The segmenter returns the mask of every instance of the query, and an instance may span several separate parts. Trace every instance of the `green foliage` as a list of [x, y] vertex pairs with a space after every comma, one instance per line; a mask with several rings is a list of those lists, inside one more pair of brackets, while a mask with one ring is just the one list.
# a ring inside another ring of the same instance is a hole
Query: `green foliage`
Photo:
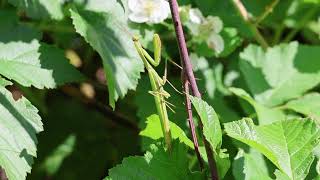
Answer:
[[16, 180], [25, 179], [27, 174], [31, 172], [31, 166], [33, 162], [33, 157], [37, 157], [36, 148], [37, 142], [36, 134], [43, 131], [43, 127], [40, 116], [38, 115], [38, 111], [26, 98], [22, 98], [16, 101], [12, 98], [10, 91], [6, 90], [4, 86], [0, 86], [0, 138], [0, 164], [2, 168], [4, 168], [9, 179]]
[[190, 97], [192, 103], [200, 117], [200, 119], [203, 125], [203, 133], [205, 137], [211, 145], [215, 152], [219, 153], [221, 147], [222, 141], [222, 133], [219, 120], [217, 115], [213, 108], [204, 101], [199, 98], [195, 97]]
[[257, 114], [259, 124], [269, 124], [273, 122], [284, 120], [286, 118], [284, 113], [280, 110], [276, 108], [270, 108], [263, 106], [265, 105], [260, 104], [253, 99], [249, 94], [242, 89], [236, 88], [230, 88], [230, 91], [239, 97], [245, 100], [253, 106]]
[[241, 148], [238, 153], [233, 162], [233, 172], [235, 179], [243, 180], [241, 179], [250, 180], [259, 179], [266, 180], [270, 180], [273, 178], [270, 178], [267, 165], [263, 157], [260, 153], [253, 149], [251, 149], [249, 153], [245, 153]]
[[[188, 119], [185, 99], [186, 93], [182, 87], [181, 70], [176, 64], [181, 65], [174, 26], [176, 22], [171, 18], [168, 6], [162, 7], [168, 0], [0, 0], [0, 179], [20, 180], [57, 179], [61, 180], [104, 179], [210, 179], [212, 175], [206, 152], [211, 150], [204, 147], [204, 139], [212, 151], [219, 180], [243, 180], [270, 179], [284, 180], [319, 179], [320, 165], [319, 125], [320, 119], [320, 60], [320, 18], [320, 0], [266, 0], [262, 1], [242, 0], [178, 0], [181, 21], [197, 85], [203, 99], [194, 97], [190, 87], [190, 94], [195, 133], [199, 147], [195, 148]], [[160, 76], [167, 75], [167, 81], [163, 87], [167, 93], [163, 104], [167, 104], [172, 137], [172, 150], [166, 148], [159, 118], [147, 74], [132, 41], [134, 37], [139, 37], [142, 45], [151, 56], [154, 52], [152, 38], [155, 33], [159, 34], [162, 44], [161, 61], [170, 60], [154, 68]], [[198, 157], [204, 161], [202, 168]], [[167, 16], [162, 22], [154, 23]]]
[[295, 100], [290, 101], [285, 105], [286, 107], [295, 111], [303, 114], [310, 117], [316, 119], [318, 122], [320, 119], [320, 115], [319, 108], [320, 104], [319, 103], [320, 97], [319, 93], [309, 93], [311, 94], [307, 94]]
[[[27, 87], [31, 86], [31, 85], [41, 89], [45, 87], [48, 88], [53, 88], [68, 82], [77, 81], [83, 79], [83, 76], [70, 65], [60, 50], [52, 46], [44, 44], [40, 44], [37, 40], [34, 40], [29, 43], [17, 42], [12, 42], [4, 44], [0, 44], [0, 74], [9, 79], [14, 80], [20, 84]], [[11, 49], [15, 49], [15, 51], [10, 51]], [[15, 70], [19, 68], [19, 71]]]
[[313, 150], [319, 141], [320, 133], [319, 129], [315, 122], [309, 119], [297, 119], [284, 121], [280, 121], [267, 125], [255, 126], [250, 118], [245, 118], [245, 119], [225, 124], [225, 129], [228, 135], [229, 136], [249, 145], [263, 154], [283, 173], [291, 179], [304, 179], [307, 175], [310, 167], [314, 159]]
[[190, 179], [194, 180], [201, 179], [201, 173], [198, 172], [192, 173], [188, 170], [188, 160], [186, 155], [187, 151], [186, 147], [184, 145], [180, 144], [175, 141], [173, 144], [172, 152], [167, 151], [160, 145], [151, 145], [150, 150], [146, 152], [144, 156], [138, 156], [125, 158], [121, 164], [109, 170], [109, 177], [106, 178], [106, 180], [121, 179], [142, 179], [140, 180], [149, 179], [157, 179], [162, 180], [171, 179], [175, 180], [182, 179]]
[[[198, 114], [203, 125], [203, 134], [206, 139], [210, 144], [214, 152], [214, 156], [217, 166], [219, 177], [223, 178], [230, 167], [230, 163], [228, 154], [225, 153], [226, 149], [221, 149], [222, 141], [222, 133], [219, 120], [217, 115], [213, 108], [204, 101], [199, 98], [190, 96], [190, 98], [193, 105]], [[206, 158], [206, 153], [203, 149], [202, 152], [202, 156]]]
[[295, 98], [300, 96], [308, 90], [319, 84], [320, 78], [318, 69], [320, 64], [317, 57], [320, 47], [314, 46], [299, 45], [297, 42], [292, 42], [288, 44], [283, 44], [270, 48], [265, 53], [261, 47], [254, 45], [248, 46], [240, 55], [240, 67], [248, 85], [256, 100], [261, 103], [268, 106], [273, 106], [278, 105], [292, 98]]
[[[140, 130], [140, 135], [146, 137], [150, 138], [154, 140], [159, 140], [157, 139], [163, 138], [163, 135], [161, 127], [161, 123], [158, 115], [155, 114], [150, 116], [147, 119], [147, 125], [145, 129], [141, 131]], [[170, 122], [170, 126], [172, 138], [174, 139], [178, 139], [190, 148], [194, 148], [192, 141], [187, 137], [182, 129], [174, 123], [172, 122]]]
[[[133, 42], [131, 41], [132, 37], [126, 31], [126, 25], [122, 23], [127, 19], [120, 19], [125, 15], [114, 14], [113, 12], [105, 13], [98, 13], [89, 11], [73, 9], [75, 10], [71, 10], [71, 16], [73, 20], [73, 23], [78, 33], [82, 35], [89, 44], [99, 53], [102, 58], [105, 72], [108, 83], [109, 97], [109, 104], [115, 109], [115, 102], [119, 97], [123, 97], [129, 89], [135, 89], [140, 76], [139, 74], [143, 69], [142, 62], [138, 59], [138, 55], [134, 50]], [[114, 8], [122, 8], [117, 3]]]
[[62, 7], [63, 1], [61, 0], [39, 0], [35, 1], [17, 0], [9, 0], [10, 3], [16, 6], [21, 10], [25, 12], [26, 12], [29, 17], [37, 19], [42, 18], [50, 18], [58, 20], [62, 19], [64, 15], [63, 16]]

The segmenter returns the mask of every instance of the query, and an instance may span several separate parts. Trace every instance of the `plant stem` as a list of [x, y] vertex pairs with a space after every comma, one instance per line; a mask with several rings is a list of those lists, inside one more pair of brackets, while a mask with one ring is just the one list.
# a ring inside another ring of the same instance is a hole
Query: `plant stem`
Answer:
[[236, 7], [244, 21], [246, 22], [249, 28], [252, 32], [257, 42], [261, 45], [263, 49], [267, 49], [269, 45], [268, 44], [259, 31], [255, 25], [251, 21], [248, 13], [246, 9], [240, 0], [232, 0], [235, 7]]
[[284, 24], [282, 24], [276, 28], [276, 30], [275, 35], [273, 39], [272, 44], [273, 45], [277, 44], [280, 40], [284, 29], [285, 28]]
[[[190, 61], [188, 52], [186, 44], [179, 14], [177, 0], [169, 0], [170, 7], [173, 21], [177, 38], [178, 45], [184, 71], [183, 73], [185, 74], [187, 78], [184, 78], [189, 81], [192, 92], [194, 96], [201, 98], [201, 95], [198, 89], [195, 78], [193, 73], [191, 61]], [[207, 140], [203, 137], [204, 145], [206, 150], [211, 177], [212, 180], [219, 180], [215, 161], [213, 156], [213, 152], [210, 145]], [[203, 126], [200, 120], [199, 123], [201, 129], [201, 131]]]
[[318, 9], [318, 6], [315, 5], [314, 8], [307, 12], [306, 13], [304, 17], [300, 20], [296, 28], [295, 28], [285, 37], [284, 42], [288, 42], [292, 40], [297, 33], [308, 21], [308, 20], [314, 16]]
[[204, 167], [202, 158], [201, 157], [199, 149], [198, 141], [195, 129], [195, 125], [193, 119], [192, 113], [192, 109], [191, 102], [189, 96], [189, 82], [186, 76], [184, 71], [182, 71], [182, 73], [181, 78], [183, 79], [185, 95], [185, 102], [186, 108], [188, 115], [188, 120], [189, 126], [191, 130], [192, 138], [196, 155], [199, 162], [200, 169], [203, 170]]
[[279, 0], [273, 0], [267, 7], [266, 5], [265, 11], [259, 16], [258, 17], [255, 22], [256, 27], [260, 22], [262, 22], [271, 12], [272, 14], [272, 12], [274, 8], [279, 2]]
[[6, 175], [5, 170], [0, 167], [0, 180], [8, 180], [8, 179]]

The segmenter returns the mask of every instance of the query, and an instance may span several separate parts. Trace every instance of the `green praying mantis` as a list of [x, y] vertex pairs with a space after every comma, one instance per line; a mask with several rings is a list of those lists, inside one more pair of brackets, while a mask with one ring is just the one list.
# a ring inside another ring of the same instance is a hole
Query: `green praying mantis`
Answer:
[[161, 122], [162, 128], [163, 133], [166, 145], [169, 150], [171, 149], [171, 137], [170, 124], [167, 111], [166, 106], [167, 105], [165, 99], [169, 98], [170, 94], [164, 90], [163, 86], [164, 86], [167, 81], [166, 76], [166, 70], [162, 79], [157, 73], [153, 67], [157, 67], [160, 63], [161, 59], [161, 42], [160, 38], [158, 34], [154, 34], [153, 38], [154, 52], [154, 58], [151, 57], [145, 49], [144, 49], [139, 41], [139, 37], [137, 36], [133, 36], [132, 39], [134, 43], [134, 45], [140, 57], [143, 62], [145, 67], [147, 70], [149, 77], [152, 91], [148, 92], [154, 96], [157, 111]]

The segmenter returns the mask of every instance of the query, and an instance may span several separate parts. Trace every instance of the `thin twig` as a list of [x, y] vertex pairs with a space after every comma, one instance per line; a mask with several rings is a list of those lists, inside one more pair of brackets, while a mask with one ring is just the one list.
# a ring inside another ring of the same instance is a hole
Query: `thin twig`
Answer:
[[125, 127], [137, 133], [139, 132], [139, 129], [137, 125], [126, 117], [114, 111], [107, 106], [100, 102], [94, 99], [89, 99], [83, 96], [79, 89], [72, 86], [71, 86], [66, 85], [61, 88], [62, 92], [71, 97], [80, 101], [85, 104], [90, 108], [92, 108], [101, 113], [110, 119], [115, 125], [119, 125], [120, 126]]
[[257, 42], [261, 45], [263, 49], [267, 49], [269, 45], [268, 44], [259, 31], [256, 26], [252, 23], [250, 18], [248, 12], [240, 0], [232, 0], [234, 5], [239, 12], [244, 21], [245, 21], [252, 32]]
[[200, 168], [202, 171], [204, 167], [203, 163], [203, 159], [201, 157], [199, 149], [198, 140], [195, 129], [195, 125], [193, 119], [192, 113], [192, 109], [191, 102], [189, 96], [189, 81], [188, 81], [186, 76], [183, 70], [182, 73], [181, 78], [183, 79], [185, 95], [185, 103], [187, 111], [188, 116], [188, 120], [189, 126], [191, 130], [192, 138], [196, 155], [199, 163]]
[[265, 11], [259, 16], [258, 17], [255, 22], [255, 24], [256, 26], [266, 18], [269, 14], [273, 12], [274, 7], [279, 3], [279, 0], [273, 0], [267, 7], [266, 5]]
[[[186, 44], [179, 14], [177, 0], [169, 0], [170, 7], [176, 35], [179, 49], [180, 56], [182, 61], [184, 72], [190, 84], [191, 89], [194, 96], [201, 98], [201, 95], [198, 89], [195, 78], [193, 73], [191, 61], [190, 61], [188, 52]], [[211, 147], [208, 141], [203, 137], [204, 145], [206, 150], [211, 177], [212, 180], [217, 180], [219, 179], [216, 165]], [[202, 121], [199, 121], [199, 125], [202, 131], [203, 126], [201, 122]]]
[[316, 6], [315, 4], [314, 8], [306, 12], [304, 16], [299, 22], [297, 26], [298, 27], [296, 27], [285, 37], [284, 42], [288, 42], [291, 41], [301, 28], [305, 27], [304, 26], [308, 21], [310, 19], [314, 16], [317, 11], [319, 6]]

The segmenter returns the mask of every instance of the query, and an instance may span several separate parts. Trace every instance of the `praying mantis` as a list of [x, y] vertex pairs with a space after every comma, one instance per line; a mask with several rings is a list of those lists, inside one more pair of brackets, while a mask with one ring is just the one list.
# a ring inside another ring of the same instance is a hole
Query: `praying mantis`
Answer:
[[156, 67], [160, 64], [161, 58], [161, 42], [160, 38], [158, 34], [154, 34], [153, 38], [154, 52], [154, 58], [151, 57], [145, 49], [144, 49], [139, 41], [139, 37], [137, 36], [133, 36], [132, 39], [135, 47], [148, 73], [152, 91], [148, 92], [153, 95], [155, 101], [157, 112], [159, 116], [161, 122], [162, 130], [167, 148], [168, 148], [169, 152], [171, 148], [171, 137], [170, 124], [166, 107], [166, 103], [165, 99], [170, 97], [169, 93], [165, 91], [163, 87], [167, 80], [166, 79], [166, 70], [163, 78], [160, 77], [152, 66]]

